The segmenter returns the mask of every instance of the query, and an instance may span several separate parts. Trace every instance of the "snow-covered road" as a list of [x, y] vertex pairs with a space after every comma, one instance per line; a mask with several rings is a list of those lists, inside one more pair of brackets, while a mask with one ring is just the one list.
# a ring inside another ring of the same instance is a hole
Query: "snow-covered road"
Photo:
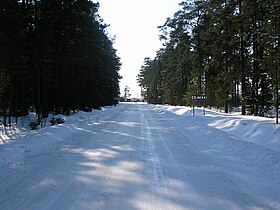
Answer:
[[122, 104], [84, 122], [89, 126], [80, 127], [70, 136], [48, 147], [43, 148], [38, 152], [26, 149], [22, 158], [11, 164], [2, 165], [0, 177], [0, 210], [17, 209], [140, 209], [242, 209], [280, 209], [280, 153], [276, 151], [267, 149], [252, 143], [245, 142], [238, 138], [223, 131], [210, 127], [191, 117], [184, 121], [177, 120], [178, 116], [170, 114], [163, 114], [150, 105], [144, 104]]

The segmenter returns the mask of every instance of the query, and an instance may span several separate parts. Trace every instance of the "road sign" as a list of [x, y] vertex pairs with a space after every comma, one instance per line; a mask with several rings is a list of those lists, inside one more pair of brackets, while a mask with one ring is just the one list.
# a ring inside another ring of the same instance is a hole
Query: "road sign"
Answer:
[[207, 99], [205, 95], [193, 95], [192, 98], [192, 100], [199, 101], [206, 101]]
[[[199, 101], [205, 102], [203, 103], [204, 105], [206, 100], [207, 100], [206, 96], [204, 95], [193, 95], [192, 98], [193, 101], [201, 102]], [[193, 116], [195, 116], [195, 107], [194, 109], [195, 105], [193, 103]], [[203, 113], [205, 116], [205, 105], [203, 108]]]

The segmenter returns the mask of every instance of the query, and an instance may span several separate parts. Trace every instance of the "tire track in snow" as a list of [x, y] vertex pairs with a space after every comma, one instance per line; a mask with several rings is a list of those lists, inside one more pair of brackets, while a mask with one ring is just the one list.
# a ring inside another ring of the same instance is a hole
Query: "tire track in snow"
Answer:
[[142, 159], [146, 162], [144, 164], [149, 168], [145, 168], [145, 171], [149, 171], [147, 170], [151, 168], [152, 174], [143, 174], [148, 181], [152, 175], [152, 182], [150, 186], [149, 193], [149, 197], [151, 209], [170, 209], [166, 201], [167, 200], [166, 196], [169, 197], [169, 193], [166, 184], [166, 182], [161, 165], [158, 153], [151, 133], [151, 129], [149, 124], [145, 116], [143, 109], [139, 107], [141, 114], [141, 125], [142, 123], [141, 130], [142, 142], [141, 155]]
[[[204, 153], [206, 148], [199, 147], [195, 145], [189, 140], [189, 136], [185, 133], [172, 124], [172, 121], [167, 121], [174, 129], [173, 134], [173, 138], [177, 143], [172, 142], [172, 146], [176, 145], [180, 145], [186, 152], [186, 158], [189, 157], [189, 161], [196, 170], [201, 172], [199, 174], [186, 172], [188, 175], [185, 174], [183, 170], [176, 166], [176, 161], [168, 145], [168, 142], [162, 137], [161, 132], [157, 131], [158, 135], [162, 138], [160, 138], [169, 154], [170, 158], [174, 164], [175, 168], [184, 176], [190, 181], [192, 185], [199, 189], [195, 189], [192, 187], [193, 192], [199, 196], [201, 193], [201, 183], [205, 183], [205, 186], [212, 186], [212, 188], [206, 189], [212, 197], [216, 199], [220, 198], [221, 192], [225, 192], [223, 196], [230, 201], [232, 198], [236, 203], [236, 207], [234, 208], [225, 202], [218, 202], [213, 205], [220, 208], [217, 209], [223, 209], [226, 207], [229, 209], [233, 209], [238, 208], [239, 205], [246, 206], [246, 209], [256, 208], [261, 209], [266, 209], [266, 207], [263, 203], [258, 201], [247, 193], [246, 190], [240, 188], [239, 185], [232, 180], [230, 175], [215, 164], [215, 160], [210, 158]], [[157, 115], [164, 120], [164, 121], [153, 121], [155, 127], [165, 127], [169, 125], [167, 124], [161, 125], [161, 122], [168, 120], [162, 118], [162, 115]], [[199, 201], [202, 202], [209, 203], [208, 209], [212, 209], [209, 205], [214, 203], [209, 198], [205, 197], [205, 201]], [[208, 169], [203, 166], [212, 166]], [[219, 188], [220, 189], [217, 193], [215, 188]], [[240, 200], [236, 199], [239, 198]]]

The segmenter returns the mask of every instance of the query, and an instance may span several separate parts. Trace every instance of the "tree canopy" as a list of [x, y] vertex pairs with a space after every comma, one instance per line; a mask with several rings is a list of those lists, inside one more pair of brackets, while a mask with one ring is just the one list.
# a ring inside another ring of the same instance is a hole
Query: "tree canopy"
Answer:
[[192, 105], [191, 95], [207, 95], [207, 106], [223, 107], [227, 113], [231, 107], [242, 107], [242, 114], [263, 115], [273, 104], [278, 110], [279, 90], [279, 48], [280, 0], [255, 1], [247, 0], [207, 0], [203, 1], [197, 0], [187, 0], [180, 4], [180, 10], [174, 14], [174, 18], [167, 18], [165, 24], [158, 27], [161, 33], [160, 38], [165, 46], [158, 50], [158, 54], [154, 59], [146, 58], [138, 76], [138, 81], [143, 90], [145, 99], [151, 103], [162, 103], [186, 105]]
[[30, 108], [34, 109], [38, 115], [38, 122], [50, 112], [61, 113], [67, 113], [71, 110], [80, 109], [85, 110], [115, 103], [113, 98], [119, 95], [119, 76], [118, 72], [121, 66], [120, 58], [116, 55], [116, 51], [113, 47], [113, 39], [109, 38], [106, 30], [107, 26], [97, 12], [100, 4], [87, 0], [0, 0], [0, 110], [5, 114], [17, 116], [26, 114]]

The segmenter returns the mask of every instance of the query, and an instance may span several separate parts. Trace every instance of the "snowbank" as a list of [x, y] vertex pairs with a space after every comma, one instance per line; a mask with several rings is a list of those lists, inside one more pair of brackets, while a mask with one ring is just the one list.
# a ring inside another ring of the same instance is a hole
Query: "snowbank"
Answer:
[[196, 123], [205, 124], [208, 126], [221, 130], [239, 138], [239, 139], [253, 143], [272, 150], [280, 151], [280, 124], [275, 124], [275, 119], [267, 118], [263, 117], [249, 116], [243, 116], [237, 113], [227, 114], [207, 109], [205, 111], [206, 115], [204, 116], [202, 108], [195, 108], [195, 115], [193, 118], [193, 108], [191, 107], [178, 106], [160, 105], [150, 105], [158, 112], [162, 114], [174, 114], [179, 117], [181, 122], [185, 123], [189, 120], [195, 121]]
[[61, 117], [65, 119], [65, 123], [57, 125], [51, 126], [49, 122], [52, 116], [46, 121], [46, 127], [35, 130], [30, 130], [29, 125], [28, 127], [29, 122], [36, 119], [35, 115], [31, 114], [27, 116], [18, 119], [18, 124], [14, 124], [10, 127], [3, 128], [3, 126], [0, 127], [0, 167], [7, 164], [12, 168], [16, 168], [20, 164], [22, 159], [30, 155], [34, 156], [38, 155], [41, 151], [46, 150], [65, 140], [74, 135], [78, 135], [80, 131], [84, 131], [88, 130], [91, 126], [100, 124], [99, 118], [113, 111], [115, 107], [105, 107], [100, 110], [94, 110], [91, 112], [86, 112], [80, 111], [74, 114], [69, 116], [65, 116], [61, 115], [54, 117]]

